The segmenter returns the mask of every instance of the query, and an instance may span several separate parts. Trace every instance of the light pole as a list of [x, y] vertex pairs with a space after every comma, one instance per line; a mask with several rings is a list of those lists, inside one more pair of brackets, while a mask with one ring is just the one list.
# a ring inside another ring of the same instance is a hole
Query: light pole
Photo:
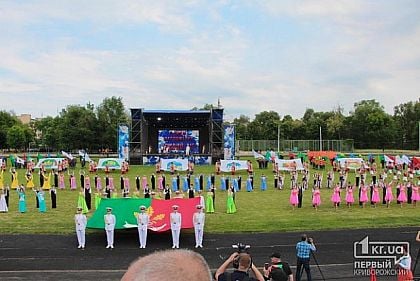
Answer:
[[280, 150], [280, 123], [278, 123], [277, 126], [277, 151], [279, 154]]
[[322, 151], [322, 129], [320, 125], [319, 130], [320, 144], [320, 151]]

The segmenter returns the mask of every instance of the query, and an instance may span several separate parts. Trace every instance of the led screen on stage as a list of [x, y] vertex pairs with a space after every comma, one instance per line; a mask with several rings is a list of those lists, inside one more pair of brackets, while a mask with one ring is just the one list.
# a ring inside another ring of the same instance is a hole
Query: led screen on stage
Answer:
[[159, 153], [180, 153], [190, 155], [199, 153], [199, 130], [158, 130], [158, 149]]

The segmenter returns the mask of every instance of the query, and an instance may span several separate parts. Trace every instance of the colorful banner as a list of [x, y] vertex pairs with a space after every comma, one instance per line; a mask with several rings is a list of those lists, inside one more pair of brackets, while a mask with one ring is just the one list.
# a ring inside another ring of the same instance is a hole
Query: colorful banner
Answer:
[[361, 168], [362, 164], [365, 161], [361, 158], [340, 158], [336, 160], [339, 162], [340, 167], [345, 168], [356, 170], [360, 168]]
[[63, 158], [43, 158], [39, 160], [35, 167], [39, 169], [41, 166], [42, 164], [45, 169], [58, 169], [58, 163], [63, 161], [65, 159]]
[[233, 160], [235, 156], [235, 126], [233, 125], [225, 125], [224, 128], [224, 159], [227, 160]]
[[105, 169], [106, 167], [106, 166], [110, 169], [116, 170], [120, 170], [122, 166], [123, 159], [111, 158], [100, 158], [97, 167], [97, 169]]
[[167, 171], [171, 171], [171, 166], [174, 165], [174, 170], [177, 171], [186, 171], [188, 168], [188, 159], [162, 159], [160, 160], [161, 164], [161, 170]]
[[294, 159], [288, 159], [288, 160], [276, 158], [275, 161], [276, 162], [278, 166], [278, 170], [290, 171], [299, 170], [304, 170], [304, 166], [303, 165], [300, 158]]
[[248, 168], [247, 161], [245, 160], [221, 160], [221, 171], [226, 172], [230, 172], [232, 169], [233, 164], [235, 166], [235, 170], [247, 170]]
[[142, 205], [146, 206], [150, 219], [149, 231], [162, 232], [170, 229], [170, 215], [173, 205], [178, 205], [180, 209], [178, 209], [182, 216], [182, 228], [193, 228], [193, 215], [196, 210], [196, 205], [200, 204], [200, 197], [189, 199], [174, 199], [168, 200], [121, 198], [113, 199], [103, 198], [98, 208], [89, 220], [87, 226], [89, 228], [104, 229], [104, 216], [106, 213], [106, 208], [111, 206], [112, 212], [116, 218], [116, 224], [115, 229], [137, 228], [137, 221], [136, 219], [139, 212], [139, 207]]
[[119, 125], [118, 128], [118, 154], [119, 158], [128, 161], [129, 159], [129, 129], [127, 125]]
[[93, 228], [104, 229], [104, 216], [106, 213], [106, 207], [112, 207], [112, 212], [116, 217], [116, 229], [125, 229], [124, 225], [129, 224], [134, 224], [137, 228], [137, 222], [136, 217], [139, 211], [139, 206], [144, 205], [149, 210], [151, 203], [151, 199], [118, 198], [110, 199], [106, 198], [102, 198], [100, 204], [97, 209], [92, 216], [88, 221], [87, 226], [89, 228]]

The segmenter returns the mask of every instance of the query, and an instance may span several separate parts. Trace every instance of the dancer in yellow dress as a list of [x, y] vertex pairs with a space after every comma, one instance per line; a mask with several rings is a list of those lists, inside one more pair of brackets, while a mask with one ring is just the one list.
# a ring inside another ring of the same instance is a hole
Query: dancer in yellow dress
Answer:
[[4, 170], [1, 170], [0, 173], [0, 189], [4, 189]]
[[34, 185], [32, 173], [29, 171], [28, 171], [25, 176], [27, 183], [26, 182], [26, 187], [27, 189], [31, 189], [35, 187]]
[[45, 173], [43, 174], [44, 180], [44, 182], [42, 188], [44, 190], [49, 190], [51, 187], [50, 181], [51, 175], [51, 171], [47, 176], [47, 173]]
[[11, 187], [13, 189], [17, 189], [19, 185], [18, 178], [18, 172], [13, 168], [9, 170], [11, 171], [10, 172], [12, 176], [12, 180]]

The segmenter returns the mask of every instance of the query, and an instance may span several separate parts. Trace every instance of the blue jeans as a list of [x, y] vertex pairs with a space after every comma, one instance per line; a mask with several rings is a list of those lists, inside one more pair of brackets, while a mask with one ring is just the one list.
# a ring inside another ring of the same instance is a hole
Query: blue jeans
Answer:
[[311, 275], [309, 261], [311, 260], [308, 258], [301, 258], [297, 257], [297, 262], [296, 277], [296, 281], [300, 281], [301, 279], [302, 265], [305, 270], [307, 275], [307, 279], [308, 281], [312, 281]]

